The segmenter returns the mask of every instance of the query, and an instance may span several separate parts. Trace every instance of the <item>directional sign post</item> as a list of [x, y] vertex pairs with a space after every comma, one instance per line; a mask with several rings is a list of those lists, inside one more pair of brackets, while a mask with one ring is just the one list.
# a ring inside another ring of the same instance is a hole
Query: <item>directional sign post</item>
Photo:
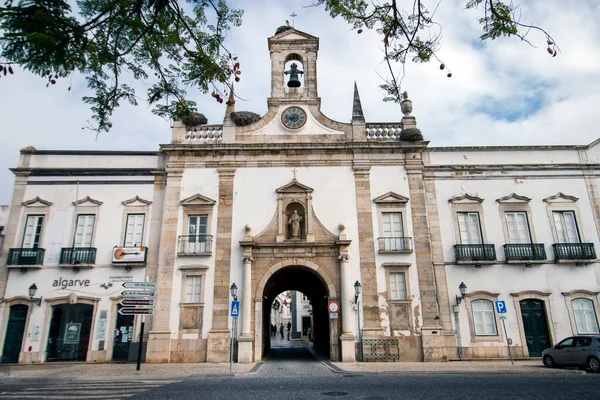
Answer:
[[121, 292], [122, 296], [127, 297], [154, 297], [155, 295], [155, 291], [143, 291], [129, 290], [125, 290]]
[[508, 338], [506, 327], [505, 323], [506, 317], [505, 315], [507, 311], [506, 304], [504, 300], [497, 300], [496, 302], [495, 300], [495, 305], [497, 313], [500, 314], [500, 318], [502, 321], [504, 333], [507, 343], [508, 352], [511, 360], [511, 364], [514, 365], [514, 363], [510, 346], [512, 340]]
[[134, 289], [155, 289], [156, 287], [156, 283], [154, 282], [125, 282], [121, 285], [125, 288]]
[[152, 315], [154, 311], [154, 308], [150, 307], [144, 307], [146, 308], [138, 307], [124, 307], [118, 310], [119, 314], [124, 315]]
[[156, 300], [152, 299], [122, 299], [119, 303], [123, 306], [130, 306], [128, 307], [135, 306], [154, 306]]

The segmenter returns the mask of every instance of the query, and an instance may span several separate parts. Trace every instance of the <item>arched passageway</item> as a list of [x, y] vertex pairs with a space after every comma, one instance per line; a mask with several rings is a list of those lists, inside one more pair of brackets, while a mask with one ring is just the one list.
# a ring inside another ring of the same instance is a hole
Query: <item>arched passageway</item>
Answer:
[[263, 324], [262, 328], [263, 336], [263, 359], [269, 353], [270, 347], [270, 317], [271, 305], [278, 294], [288, 290], [295, 290], [301, 292], [308, 297], [312, 306], [313, 324], [312, 328], [313, 348], [324, 356], [330, 358], [330, 329], [327, 309], [328, 297], [328, 293], [325, 285], [320, 278], [312, 269], [301, 266], [289, 266], [280, 269], [271, 276], [264, 287], [263, 296]]

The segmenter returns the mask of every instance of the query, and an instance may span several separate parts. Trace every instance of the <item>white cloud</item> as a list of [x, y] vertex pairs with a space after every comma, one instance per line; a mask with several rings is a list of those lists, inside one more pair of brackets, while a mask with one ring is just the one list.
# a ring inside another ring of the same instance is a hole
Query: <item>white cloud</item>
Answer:
[[[419, 126], [430, 145], [585, 144], [596, 139], [596, 108], [600, 101], [600, 27], [595, 22], [600, 16], [600, 9], [595, 1], [567, 0], [523, 1], [523, 21], [539, 24], [553, 35], [562, 51], [555, 59], [546, 54], [544, 36], [532, 31], [530, 38], [539, 48], [533, 48], [513, 38], [484, 43], [477, 41], [481, 31], [476, 19], [477, 11], [464, 10], [465, 0], [441, 1], [436, 15], [443, 28], [443, 41], [439, 56], [452, 71], [453, 77], [449, 79], [436, 63], [409, 66], [402, 87], [410, 93]], [[381, 42], [374, 32], [366, 31], [359, 35], [340, 19], [332, 20], [323, 8], [290, 7], [288, 2], [262, 0], [254, 2], [238, 2], [245, 11], [243, 26], [230, 33], [227, 45], [239, 56], [242, 67], [242, 80], [236, 87], [236, 93], [247, 101], [238, 100], [236, 108], [264, 114], [267, 109], [266, 100], [270, 95], [270, 64], [267, 40], [294, 10], [296, 28], [321, 38], [318, 65], [318, 87], [323, 113], [333, 119], [348, 123], [351, 117], [353, 82], [358, 83], [367, 122], [400, 121], [401, 115], [398, 104], [382, 103], [381, 77], [388, 75], [387, 66], [382, 63]], [[13, 175], [7, 168], [16, 167], [20, 149], [32, 144], [39, 149], [92, 149], [157, 150], [160, 143], [169, 143], [171, 134], [169, 123], [155, 116], [144, 106], [124, 106], [114, 114], [112, 131], [97, 137], [91, 131], [82, 129], [91, 113], [79, 98], [87, 93], [82, 77], [74, 77], [73, 90], [68, 93], [66, 81], [47, 89], [42, 79], [17, 70], [16, 75], [0, 79], [0, 204], [8, 204], [12, 190]], [[221, 123], [226, 106], [218, 104], [209, 96], [190, 89], [188, 98], [197, 101], [199, 110], [207, 116], [210, 123]], [[539, 102], [540, 108], [530, 105], [532, 99]], [[143, 85], [138, 87], [142, 96], [145, 90]], [[507, 122], [506, 112], [512, 116]]]

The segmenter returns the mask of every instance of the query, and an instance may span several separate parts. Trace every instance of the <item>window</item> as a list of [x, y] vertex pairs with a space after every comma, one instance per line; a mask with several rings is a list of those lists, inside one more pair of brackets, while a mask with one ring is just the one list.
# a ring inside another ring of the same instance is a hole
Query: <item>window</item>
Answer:
[[201, 289], [202, 275], [188, 275], [186, 278], [186, 303], [201, 303]]
[[532, 242], [528, 223], [527, 212], [507, 212], [505, 213], [509, 243], [514, 244], [528, 244]]
[[406, 300], [407, 298], [405, 276], [405, 272], [394, 272], [390, 274], [390, 282], [391, 296], [391, 300]]
[[95, 215], [82, 215], [77, 216], [76, 228], [74, 244], [74, 247], [91, 247], [95, 220]]
[[487, 300], [476, 300], [471, 302], [475, 333], [476, 336], [496, 336], [497, 334], [496, 324], [493, 303]]
[[30, 248], [37, 249], [40, 245], [42, 229], [44, 219], [44, 215], [28, 215], [27, 217], [25, 229], [21, 248]]
[[458, 217], [459, 231], [461, 242], [461, 244], [482, 244], [483, 242], [479, 218], [479, 213], [475, 212], [458, 212], [457, 215]]
[[578, 334], [598, 334], [599, 332], [598, 322], [596, 318], [593, 301], [589, 299], [580, 298], [572, 300], [573, 311]]
[[127, 214], [126, 229], [124, 240], [124, 247], [135, 247], [143, 245], [143, 236], [144, 226], [145, 214]]
[[567, 338], [558, 343], [558, 346], [561, 347], [571, 347], [573, 344], [574, 338], [570, 337], [572, 338]]
[[402, 218], [402, 213], [398, 212], [382, 212], [382, 230], [384, 250], [389, 251], [405, 250], [403, 229]]
[[203, 253], [207, 252], [207, 236], [208, 228], [207, 230], [208, 216], [206, 213], [201, 215], [189, 215], [188, 222], [189, 220], [188, 229], [188, 252], [193, 253]]
[[574, 211], [553, 211], [553, 215], [558, 243], [579, 243], [580, 241]]

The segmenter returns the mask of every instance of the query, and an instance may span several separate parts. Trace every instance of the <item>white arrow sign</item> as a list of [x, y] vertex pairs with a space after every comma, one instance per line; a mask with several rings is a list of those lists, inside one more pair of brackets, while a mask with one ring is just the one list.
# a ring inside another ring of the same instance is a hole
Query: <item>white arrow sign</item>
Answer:
[[121, 285], [125, 288], [138, 289], [155, 289], [156, 287], [156, 283], [154, 282], [125, 282]]
[[121, 292], [122, 296], [127, 297], [154, 297], [155, 293], [154, 291], [142, 291], [126, 290]]

